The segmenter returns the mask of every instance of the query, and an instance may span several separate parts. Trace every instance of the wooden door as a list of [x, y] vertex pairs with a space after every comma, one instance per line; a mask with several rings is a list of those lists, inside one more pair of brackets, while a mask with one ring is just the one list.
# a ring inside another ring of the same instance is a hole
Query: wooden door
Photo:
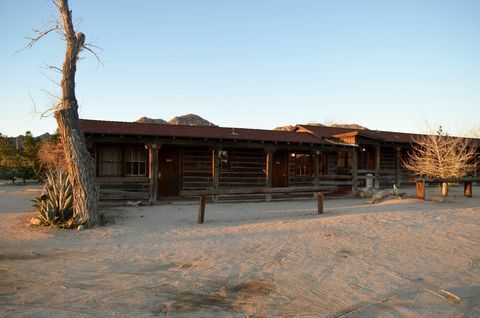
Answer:
[[163, 148], [159, 150], [158, 161], [158, 169], [159, 173], [158, 178], [158, 197], [168, 197], [179, 196], [180, 190], [180, 176], [181, 158], [179, 149], [169, 148]]
[[273, 154], [273, 168], [272, 183], [272, 187], [288, 187], [288, 151], [278, 151]]

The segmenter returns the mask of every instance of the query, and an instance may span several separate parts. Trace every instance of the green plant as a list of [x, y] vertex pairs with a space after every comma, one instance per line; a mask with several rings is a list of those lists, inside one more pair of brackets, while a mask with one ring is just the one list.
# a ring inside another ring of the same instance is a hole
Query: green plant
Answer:
[[37, 218], [41, 221], [43, 225], [52, 225], [60, 227], [69, 228], [74, 226], [72, 201], [73, 203], [73, 197], [72, 188], [69, 176], [61, 172], [55, 173], [50, 171], [46, 173], [47, 181], [44, 187], [42, 196], [33, 200], [34, 206], [38, 212]]

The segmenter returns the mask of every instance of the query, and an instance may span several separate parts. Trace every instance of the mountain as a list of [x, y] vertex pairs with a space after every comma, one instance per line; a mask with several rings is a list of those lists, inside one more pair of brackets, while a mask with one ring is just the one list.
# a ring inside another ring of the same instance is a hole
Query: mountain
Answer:
[[167, 121], [166, 121], [162, 119], [154, 119], [146, 117], [142, 117], [137, 120], [134, 122], [143, 123], [152, 123], [163, 124], [167, 124]]
[[286, 126], [281, 126], [274, 128], [274, 130], [281, 131], [294, 131], [295, 127], [296, 126], [288, 125]]
[[208, 121], [197, 115], [193, 114], [186, 114], [188, 115], [179, 116], [175, 117], [168, 121], [169, 124], [176, 125], [183, 125], [202, 126], [218, 126]]
[[175, 117], [169, 120], [168, 122], [162, 119], [154, 119], [146, 117], [142, 117], [135, 121], [139, 123], [150, 123], [163, 124], [180, 125], [203, 126], [218, 126], [210, 122], [195, 114], [185, 114], [187, 115], [179, 116]]
[[329, 126], [331, 127], [346, 128], [357, 130], [369, 130], [368, 128], [357, 124], [333, 124]]

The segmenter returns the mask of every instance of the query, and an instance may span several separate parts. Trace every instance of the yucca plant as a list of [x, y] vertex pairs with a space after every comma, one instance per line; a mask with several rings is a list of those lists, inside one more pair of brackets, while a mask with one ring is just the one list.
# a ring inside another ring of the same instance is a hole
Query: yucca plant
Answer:
[[72, 204], [73, 198], [72, 188], [69, 176], [61, 172], [56, 173], [52, 171], [46, 172], [47, 180], [43, 190], [42, 196], [33, 200], [34, 206], [38, 212], [37, 218], [41, 221], [43, 225], [51, 225], [68, 228], [74, 225], [72, 220], [73, 210]]

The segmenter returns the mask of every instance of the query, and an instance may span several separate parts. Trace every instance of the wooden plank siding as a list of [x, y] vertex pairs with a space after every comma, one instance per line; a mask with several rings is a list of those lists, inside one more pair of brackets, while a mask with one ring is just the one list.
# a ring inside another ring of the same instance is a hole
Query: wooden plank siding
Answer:
[[135, 201], [139, 200], [148, 201], [149, 197], [149, 177], [100, 177], [96, 178], [100, 193], [100, 200], [103, 201], [130, 200]]
[[406, 168], [403, 162], [404, 161], [408, 159], [408, 154], [410, 150], [408, 149], [402, 148], [400, 158], [401, 156], [400, 169], [400, 184], [413, 184], [415, 183], [413, 179], [416, 177], [411, 173], [411, 171]]
[[181, 189], [184, 190], [204, 190], [213, 188], [213, 174], [212, 170], [213, 160], [213, 151], [207, 147], [191, 147], [191, 148], [182, 148]]
[[395, 148], [391, 147], [380, 147], [380, 167], [379, 171], [380, 175], [380, 187], [391, 187], [395, 184], [396, 178], [396, 153]]
[[225, 149], [228, 153], [228, 163], [220, 163], [219, 184], [219, 188], [234, 188], [257, 187], [265, 187], [266, 183], [267, 155], [263, 149]]

